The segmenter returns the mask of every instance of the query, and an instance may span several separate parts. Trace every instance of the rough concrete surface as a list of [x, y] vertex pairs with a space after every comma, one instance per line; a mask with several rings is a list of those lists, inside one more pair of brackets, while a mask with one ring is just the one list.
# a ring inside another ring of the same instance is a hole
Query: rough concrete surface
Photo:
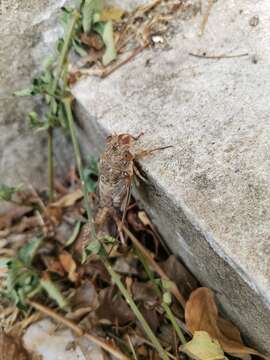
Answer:
[[[270, 210], [270, 157], [269, 97], [270, 91], [269, 71], [270, 67], [270, 3], [266, 0], [228, 0], [215, 2], [210, 14], [204, 35], [198, 36], [202, 14], [190, 19], [175, 22], [175, 34], [163, 49], [152, 49], [145, 51], [131, 62], [103, 80], [92, 77], [81, 81], [74, 89], [80, 126], [84, 135], [81, 140], [89, 150], [93, 145], [100, 152], [106, 135], [113, 132], [146, 133], [141, 141], [142, 146], [148, 148], [173, 144], [173, 148], [162, 151], [142, 161], [141, 166], [151, 182], [141, 187], [138, 192], [168, 244], [193, 272], [203, 284], [213, 288], [224, 310], [241, 329], [250, 342], [270, 354]], [[190, 56], [191, 52], [197, 54], [205, 53], [210, 56], [249, 54], [239, 57], [215, 59], [206, 59]]]
[[[16, 184], [23, 182], [30, 182], [37, 185], [44, 184], [46, 180], [46, 160], [47, 156], [45, 136], [33, 134], [26, 123], [26, 114], [35, 107], [37, 109], [40, 105], [37, 99], [16, 98], [12, 95], [14, 91], [28, 87], [33, 77], [40, 69], [41, 63], [48, 54], [53, 51], [55, 41], [59, 34], [59, 28], [56, 20], [59, 14], [59, 8], [64, 4], [66, 0], [52, 0], [44, 1], [40, 0], [30, 1], [10, 0], [6, 1], [2, 0], [0, 4], [0, 109], [0, 165], [1, 183]], [[65, 171], [68, 157], [68, 152], [61, 151], [62, 161], [57, 164], [58, 173]], [[59, 152], [64, 148], [59, 145], [64, 142], [60, 135], [56, 140], [56, 148]]]

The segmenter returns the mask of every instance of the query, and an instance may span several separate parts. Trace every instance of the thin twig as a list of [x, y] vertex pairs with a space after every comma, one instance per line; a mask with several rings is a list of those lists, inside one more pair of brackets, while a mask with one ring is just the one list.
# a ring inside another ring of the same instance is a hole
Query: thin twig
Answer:
[[144, 44], [146, 45], [140, 46], [134, 49], [132, 53], [125, 59], [123, 61], [116, 64], [106, 71], [106, 70], [102, 73], [101, 78], [104, 78], [112, 74], [113, 72], [129, 62], [145, 49], [148, 45], [149, 44]]
[[210, 13], [212, 7], [214, 3], [214, 0], [208, 0], [208, 4], [205, 14], [203, 16], [200, 28], [200, 31], [199, 36], [203, 36], [205, 29]]
[[53, 310], [49, 308], [34, 301], [32, 301], [28, 300], [28, 303], [37, 310], [46, 315], [61, 323], [67, 327], [74, 331], [77, 336], [83, 336], [87, 338], [91, 341], [117, 358], [117, 359], [122, 360], [128, 360], [129, 358], [125, 356], [122, 352], [114, 347], [113, 347], [102, 339], [94, 335], [92, 335], [83, 331], [83, 329], [73, 322], [72, 321], [57, 313]]
[[135, 350], [133, 345], [132, 340], [131, 340], [129, 335], [127, 335], [128, 342], [132, 353], [133, 354], [134, 360], [138, 360]]
[[250, 55], [247, 53], [245, 53], [233, 55], [215, 55], [211, 56], [202, 54], [189, 53], [189, 55], [194, 57], [208, 59], [226, 59], [235, 58], [244, 57]]

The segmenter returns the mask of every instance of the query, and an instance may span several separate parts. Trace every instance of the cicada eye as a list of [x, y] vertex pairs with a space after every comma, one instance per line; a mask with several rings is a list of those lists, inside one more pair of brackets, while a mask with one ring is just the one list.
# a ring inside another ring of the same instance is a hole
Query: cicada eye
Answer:
[[130, 152], [129, 151], [125, 151], [123, 155], [124, 159], [127, 160], [132, 160], [132, 156]]

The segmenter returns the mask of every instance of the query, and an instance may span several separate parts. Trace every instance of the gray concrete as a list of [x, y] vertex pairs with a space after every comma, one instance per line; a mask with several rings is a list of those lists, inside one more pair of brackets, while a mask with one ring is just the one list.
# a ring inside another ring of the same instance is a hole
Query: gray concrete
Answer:
[[[10, 0], [1, 0], [0, 5], [0, 111], [0, 183], [15, 184], [23, 182], [42, 186], [46, 181], [46, 140], [44, 135], [33, 135], [33, 131], [29, 129], [25, 119], [27, 112], [33, 109], [38, 109], [40, 105], [37, 99], [30, 99], [16, 98], [11, 95], [14, 91], [28, 86], [35, 74], [39, 71], [42, 62], [53, 50], [55, 41], [60, 33], [60, 29], [57, 25], [58, 9], [64, 4], [66, 0], [36, 0], [32, 1]], [[61, 158], [56, 167], [59, 173], [65, 173], [68, 161], [68, 153], [60, 150], [67, 147], [59, 144], [67, 144], [60, 135], [56, 140], [58, 152], [56, 158]]]
[[[144, 130], [141, 146], [148, 148], [172, 144], [173, 148], [157, 153], [141, 162], [142, 167], [150, 181], [149, 185], [140, 187], [139, 194], [169, 246], [193, 272], [203, 284], [213, 288], [224, 310], [242, 330], [250, 342], [262, 350], [270, 352], [270, 210], [270, 156], [269, 98], [270, 90], [270, 34], [269, 29], [270, 5], [268, 0], [216, 1], [212, 9], [204, 36], [198, 37], [201, 16], [175, 22], [176, 33], [165, 48], [148, 50], [104, 80], [92, 77], [82, 81], [74, 88], [80, 125], [82, 129], [82, 143], [90, 150], [94, 145], [98, 153], [102, 148], [106, 134], [113, 132], [129, 132], [135, 135]], [[248, 56], [218, 59], [203, 59], [190, 56], [189, 52], [211, 55], [236, 55], [248, 52]], [[260, 17], [257, 26], [253, 16]]]

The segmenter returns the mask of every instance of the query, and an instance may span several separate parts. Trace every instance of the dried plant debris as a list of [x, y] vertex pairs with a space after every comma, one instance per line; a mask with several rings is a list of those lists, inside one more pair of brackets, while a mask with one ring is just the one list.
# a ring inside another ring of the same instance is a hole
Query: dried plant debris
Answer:
[[31, 358], [23, 346], [22, 343], [21, 339], [17, 337], [16, 338], [9, 335], [3, 332], [0, 332], [0, 359], [3, 360], [30, 360]]
[[[72, 85], [81, 75], [97, 75], [103, 77], [107, 76], [117, 69], [131, 60], [147, 47], [164, 47], [168, 46], [168, 42], [176, 26], [173, 21], [180, 16], [183, 18], [193, 16], [199, 11], [199, 7], [186, 0], [154, 0], [145, 5], [140, 6], [133, 11], [129, 13], [115, 6], [109, 7], [105, 7], [100, 11], [99, 16], [100, 21], [106, 21], [108, 29], [111, 25], [110, 34], [107, 39], [105, 36], [106, 28], [103, 33], [98, 30], [98, 26], [94, 27], [90, 33], [84, 33], [75, 41], [77, 48], [79, 45], [83, 47], [83, 51], [77, 51], [83, 57], [73, 65], [69, 77], [69, 81]], [[106, 61], [106, 52], [104, 55], [104, 43], [107, 48], [107, 53], [110, 52], [109, 59], [111, 61]], [[113, 41], [114, 38], [114, 49], [110, 51], [110, 45]], [[99, 65], [102, 58], [103, 65], [109, 65], [105, 68]], [[111, 59], [115, 60], [112, 63]]]
[[[97, 165], [92, 165], [87, 174], [95, 173], [95, 179], [91, 178], [89, 201], [94, 209], [92, 226], [101, 236], [98, 241], [88, 231], [89, 238], [85, 248], [86, 254], [83, 264], [75, 251], [86, 221], [81, 186], [73, 170], [65, 180], [58, 180], [60, 190], [53, 203], [49, 203], [45, 195], [32, 190], [20, 190], [20, 194], [15, 194], [6, 213], [2, 214], [3, 222], [0, 255], [1, 306], [0, 326], [18, 339], [24, 331], [43, 316], [48, 316], [64, 327], [69, 327], [79, 338], [75, 341], [82, 354], [86, 354], [90, 339], [97, 347], [94, 353], [109, 359], [112, 355], [119, 359], [161, 359], [147, 337], [143, 326], [112, 280], [104, 262], [104, 253], [112, 268], [120, 278], [144, 319], [155, 334], [165, 352], [163, 358], [181, 359], [184, 353], [192, 358], [201, 360], [216, 359], [225, 359], [225, 354], [247, 360], [250, 354], [267, 358], [255, 350], [244, 345], [238, 329], [228, 321], [219, 316], [211, 289], [198, 287], [198, 282], [175, 256], [168, 254], [160, 241], [160, 237], [147, 214], [139, 207], [130, 194], [131, 178], [137, 173], [133, 166], [136, 156], [150, 155], [153, 151], [135, 149], [136, 139], [127, 134], [122, 134], [110, 138], [99, 165], [100, 174], [97, 178]], [[29, 359], [28, 355], [15, 339], [2, 332], [1, 344], [17, 354], [16, 359]], [[118, 166], [118, 172], [126, 174], [122, 179], [117, 172], [117, 181], [107, 182], [112, 179], [106, 173], [110, 167], [125, 160], [124, 167]], [[27, 227], [20, 225], [37, 215], [39, 222], [31, 221]], [[20, 235], [16, 243], [13, 234]], [[68, 229], [63, 231], [59, 237], [59, 228]]]

